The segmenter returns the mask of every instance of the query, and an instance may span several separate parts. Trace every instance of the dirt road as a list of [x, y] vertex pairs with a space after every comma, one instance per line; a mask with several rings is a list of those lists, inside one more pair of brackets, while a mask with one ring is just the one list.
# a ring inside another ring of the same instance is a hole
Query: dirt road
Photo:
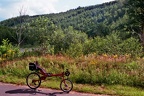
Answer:
[[92, 94], [80, 93], [72, 91], [69, 93], [65, 93], [60, 90], [47, 89], [43, 88], [39, 88], [36, 90], [32, 90], [30, 89], [26, 86], [21, 86], [20, 84], [20, 86], [12, 84], [10, 84], [0, 83], [0, 96], [109, 96], [107, 95], [100, 95]]

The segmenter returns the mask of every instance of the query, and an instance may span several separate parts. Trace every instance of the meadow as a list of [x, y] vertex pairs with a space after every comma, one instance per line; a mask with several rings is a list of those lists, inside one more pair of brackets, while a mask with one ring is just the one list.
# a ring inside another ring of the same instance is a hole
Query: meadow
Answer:
[[[140, 96], [144, 95], [143, 89], [144, 85], [144, 72], [143, 74], [144, 66], [143, 64], [144, 60], [143, 58], [138, 58], [132, 59], [130, 55], [126, 54], [122, 56], [114, 55], [109, 55], [105, 54], [101, 55], [97, 55], [95, 52], [94, 54], [90, 54], [86, 56], [82, 56], [78, 58], [73, 58], [59, 54], [60, 55], [51, 55], [31, 56], [25, 57], [12, 60], [7, 60], [2, 62], [0, 66], [0, 77], [1, 77], [0, 81], [3, 82], [13, 83], [20, 84], [26, 84], [25, 81], [26, 76], [31, 72], [28, 67], [29, 62], [31, 62], [38, 61], [40, 65], [41, 66], [49, 72], [54, 73], [62, 72], [63, 70], [62, 66], [66, 67], [65, 68], [65, 69], [69, 69], [71, 73], [70, 78], [74, 83], [74, 90], [77, 91], [88, 92], [92, 93], [107, 94], [125, 96]], [[46, 87], [59, 89], [59, 86], [57, 86], [59, 82], [59, 77], [55, 77], [57, 78], [49, 78], [46, 83], [45, 81], [42, 86], [42, 87]]]
[[[12, 45], [7, 39], [2, 41], [3, 44], [0, 47], [0, 81], [3, 82], [19, 84], [26, 85], [26, 76], [31, 72], [29, 69], [29, 63], [31, 62], [38, 61], [41, 67], [42, 66], [47, 72], [54, 73], [58, 73], [63, 71], [63, 67], [64, 65], [64, 69], [69, 69], [71, 73], [70, 78], [74, 84], [74, 88], [73, 90], [77, 91], [94, 93], [97, 94], [105, 94], [125, 96], [143, 96], [144, 94], [143, 90], [144, 84], [144, 67], [143, 63], [144, 61], [142, 49], [137, 42], [125, 43], [131, 45], [126, 47], [122, 46], [123, 48], [119, 46], [107, 47], [114, 44], [113, 43], [105, 44], [107, 40], [106, 39], [104, 44], [102, 40], [102, 38], [95, 38], [103, 45], [105, 46], [101, 47], [97, 43], [95, 47], [82, 46], [84, 47], [79, 46], [75, 47], [75, 46], [72, 47], [64, 53], [64, 51], [61, 53], [53, 53], [54, 49], [49, 53], [50, 49], [48, 51], [47, 47], [44, 51], [43, 47], [34, 49], [32, 49], [32, 47], [30, 52], [27, 48], [24, 52], [20, 52], [19, 48]], [[57, 78], [48, 78], [48, 80], [47, 81], [43, 83], [41, 87], [52, 88], [59, 89], [59, 81], [60, 81], [59, 77], [55, 77]], [[91, 43], [95, 45], [96, 42]], [[88, 52], [87, 55], [83, 53]], [[131, 44], [135, 45], [136, 46], [132, 46]], [[117, 53], [122, 53], [120, 54], [115, 54]], [[80, 49], [85, 49], [85, 52], [84, 50]], [[129, 39], [132, 40], [134, 39]], [[107, 50], [105, 49], [108, 48]], [[114, 52], [113, 54], [111, 53]]]

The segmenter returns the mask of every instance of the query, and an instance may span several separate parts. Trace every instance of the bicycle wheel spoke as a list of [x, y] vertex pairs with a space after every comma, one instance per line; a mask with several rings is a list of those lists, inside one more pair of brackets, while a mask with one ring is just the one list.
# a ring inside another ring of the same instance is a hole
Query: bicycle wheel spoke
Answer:
[[65, 79], [61, 82], [60, 86], [61, 90], [65, 92], [68, 92], [72, 90], [73, 86], [72, 82], [70, 80], [66, 79]]
[[30, 74], [29, 74], [26, 81], [27, 81], [27, 85], [32, 89], [35, 89], [39, 87], [41, 83], [40, 76], [36, 73], [32, 73]]

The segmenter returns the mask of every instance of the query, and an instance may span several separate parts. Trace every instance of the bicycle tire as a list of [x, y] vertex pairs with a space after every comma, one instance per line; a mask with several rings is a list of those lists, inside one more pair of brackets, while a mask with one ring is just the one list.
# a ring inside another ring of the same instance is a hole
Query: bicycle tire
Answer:
[[73, 89], [73, 85], [72, 81], [68, 80], [70, 79], [65, 79], [63, 80], [62, 80], [60, 84], [60, 88], [63, 92], [67, 92], [68, 93], [69, 92]]
[[[41, 82], [40, 75], [36, 73], [31, 73], [27, 76], [26, 80], [27, 86], [32, 89], [37, 89], [41, 84]], [[34, 81], [35, 79], [35, 83]]]

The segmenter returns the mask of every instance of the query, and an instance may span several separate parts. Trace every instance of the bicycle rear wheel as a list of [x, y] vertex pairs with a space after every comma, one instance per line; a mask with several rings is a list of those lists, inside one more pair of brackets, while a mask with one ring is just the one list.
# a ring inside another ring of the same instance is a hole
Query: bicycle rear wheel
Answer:
[[39, 74], [35, 73], [31, 73], [27, 76], [26, 80], [27, 86], [32, 89], [34, 89], [38, 88], [41, 84], [41, 80]]
[[70, 92], [71, 91], [73, 87], [73, 84], [69, 79], [65, 79], [61, 81], [60, 86], [60, 87], [63, 92]]

